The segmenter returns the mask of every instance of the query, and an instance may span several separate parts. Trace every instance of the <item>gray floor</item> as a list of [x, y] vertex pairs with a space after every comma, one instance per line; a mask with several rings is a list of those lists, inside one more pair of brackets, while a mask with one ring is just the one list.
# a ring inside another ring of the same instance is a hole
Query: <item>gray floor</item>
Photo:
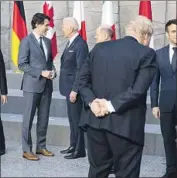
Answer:
[[[21, 147], [20, 143], [14, 142], [7, 142], [7, 154], [1, 157], [1, 176], [4, 177], [87, 177], [88, 170], [89, 166], [87, 159], [88, 158], [84, 158], [75, 160], [67, 160], [62, 157], [64, 156], [60, 154], [60, 150], [64, 147], [48, 146], [48, 149], [52, 150], [55, 154], [55, 157], [49, 158], [45, 158], [47, 157], [40, 156], [40, 161], [36, 162], [28, 161], [22, 158], [21, 155]], [[165, 161], [163, 157], [149, 156], [143, 156], [141, 171], [141, 177], [160, 177], [165, 171]]]

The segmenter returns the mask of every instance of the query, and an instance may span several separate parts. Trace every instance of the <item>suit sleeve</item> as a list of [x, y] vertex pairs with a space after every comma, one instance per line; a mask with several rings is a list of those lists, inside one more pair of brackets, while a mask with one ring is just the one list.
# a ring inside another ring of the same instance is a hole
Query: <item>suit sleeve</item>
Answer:
[[57, 74], [56, 68], [53, 62], [52, 49], [52, 45], [50, 39], [49, 41], [51, 53], [50, 54], [50, 59], [52, 63], [52, 71], [53, 69], [55, 73], [53, 79], [56, 78]]
[[39, 68], [32, 67], [30, 64], [29, 58], [30, 56], [30, 49], [29, 44], [27, 38], [25, 38], [25, 39], [21, 41], [20, 47], [19, 49], [18, 64], [19, 69], [28, 74], [34, 77], [39, 78], [40, 78], [42, 71], [42, 67], [41, 69]]
[[149, 88], [151, 84], [155, 74], [156, 70], [156, 57], [155, 53], [152, 49], [141, 59], [143, 60], [140, 60], [138, 69], [135, 70], [137, 70], [137, 74], [135, 77], [133, 84], [128, 88], [126, 92], [122, 93], [123, 94], [115, 95], [111, 100], [111, 102], [115, 110], [118, 114], [120, 114], [126, 111], [132, 106], [136, 104], [137, 104], [138, 100], [142, 98]]
[[72, 91], [76, 92], [77, 94], [79, 90], [79, 73], [81, 69], [81, 67], [82, 67], [84, 63], [87, 58], [88, 54], [88, 48], [87, 44], [82, 45], [84, 44], [81, 45], [83, 46], [78, 46], [76, 50], [76, 56], [77, 66], [77, 70], [75, 80], [73, 84]]
[[96, 97], [93, 92], [91, 87], [92, 83], [92, 74], [91, 70], [92, 71], [91, 67], [92, 63], [92, 59], [89, 57], [91, 56], [89, 56], [82, 67], [80, 73], [80, 83], [79, 87], [80, 85], [79, 91], [83, 99], [86, 106], [89, 106], [89, 102], [90, 104], [95, 98], [96, 100]]
[[154, 107], [158, 107], [159, 103], [158, 105], [159, 91], [160, 77], [160, 72], [158, 67], [156, 73], [156, 74], [150, 87], [150, 91], [151, 105], [152, 109]]
[[0, 49], [0, 91], [1, 93], [0, 94], [3, 95], [7, 95], [8, 91], [7, 90], [7, 82], [6, 77], [5, 66], [2, 53]]

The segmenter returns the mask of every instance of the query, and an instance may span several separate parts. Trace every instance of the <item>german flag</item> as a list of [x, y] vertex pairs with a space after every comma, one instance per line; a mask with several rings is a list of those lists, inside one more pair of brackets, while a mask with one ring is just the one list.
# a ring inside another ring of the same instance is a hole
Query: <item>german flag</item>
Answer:
[[15, 66], [18, 66], [18, 55], [20, 42], [26, 35], [27, 37], [27, 29], [26, 24], [25, 13], [24, 8], [23, 1], [14, 1], [13, 14], [12, 32], [12, 60]]

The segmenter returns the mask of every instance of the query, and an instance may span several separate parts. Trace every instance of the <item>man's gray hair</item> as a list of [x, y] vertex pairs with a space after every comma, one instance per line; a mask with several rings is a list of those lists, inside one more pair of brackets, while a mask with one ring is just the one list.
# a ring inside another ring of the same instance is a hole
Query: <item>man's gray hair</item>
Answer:
[[77, 21], [74, 17], [67, 17], [63, 19], [63, 23], [67, 23], [71, 24], [75, 31], [78, 31], [79, 27], [79, 25]]
[[127, 26], [126, 29], [126, 35], [130, 36], [135, 33], [139, 35], [144, 35], [146, 34], [150, 36], [153, 34], [153, 26], [151, 20], [150, 20], [146, 17], [142, 16], [138, 16], [137, 18], [136, 16], [136, 19], [131, 21]]
[[102, 31], [106, 33], [106, 35], [107, 33], [109, 37], [112, 38], [114, 33], [110, 25], [102, 25], [97, 28], [102, 32]]

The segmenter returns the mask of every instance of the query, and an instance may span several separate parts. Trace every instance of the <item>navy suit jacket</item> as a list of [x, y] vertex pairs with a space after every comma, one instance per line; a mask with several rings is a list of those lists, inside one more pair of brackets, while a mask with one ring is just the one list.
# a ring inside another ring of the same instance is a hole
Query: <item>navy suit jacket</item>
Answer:
[[[150, 88], [151, 103], [151, 107], [160, 107], [161, 112], [171, 112], [176, 102], [176, 78], [177, 72], [174, 72], [171, 66], [169, 56], [169, 45], [168, 45], [156, 51], [157, 56], [157, 60], [158, 68], [156, 75]], [[161, 86], [160, 84], [161, 82]]]
[[[87, 130], [87, 127], [92, 127], [96, 129], [103, 129], [131, 140], [142, 145], [144, 144], [144, 131], [146, 111], [146, 101], [147, 91], [151, 84], [156, 72], [156, 55], [155, 51], [148, 47], [142, 45], [134, 38], [128, 36], [122, 39], [97, 44], [90, 53], [88, 59], [81, 69], [80, 76], [80, 93], [83, 98], [85, 105], [83, 114], [81, 118], [80, 125], [82, 128]], [[88, 105], [96, 98], [103, 98], [110, 100], [116, 112], [109, 114], [102, 118], [96, 118]]]
[[80, 35], [76, 37], [69, 47], [65, 49], [61, 57], [60, 77], [59, 81], [59, 85], [60, 93], [64, 96], [69, 96], [70, 91], [74, 91], [78, 93], [79, 87], [79, 72], [84, 62], [87, 58], [88, 52], [88, 48], [87, 43], [83, 40], [81, 36]]

